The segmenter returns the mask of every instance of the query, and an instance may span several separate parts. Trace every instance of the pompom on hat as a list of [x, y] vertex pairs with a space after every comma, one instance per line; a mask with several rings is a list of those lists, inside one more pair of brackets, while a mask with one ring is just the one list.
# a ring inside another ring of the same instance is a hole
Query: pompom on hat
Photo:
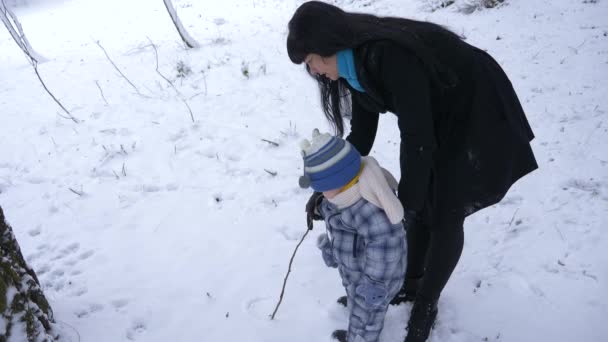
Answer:
[[301, 188], [305, 188], [312, 187], [315, 191], [322, 192], [340, 188], [346, 185], [359, 173], [361, 165], [361, 155], [349, 142], [335, 136], [325, 133], [321, 134], [318, 129], [313, 129], [311, 141], [303, 140], [300, 145], [304, 162], [304, 175], [300, 177], [299, 184]]

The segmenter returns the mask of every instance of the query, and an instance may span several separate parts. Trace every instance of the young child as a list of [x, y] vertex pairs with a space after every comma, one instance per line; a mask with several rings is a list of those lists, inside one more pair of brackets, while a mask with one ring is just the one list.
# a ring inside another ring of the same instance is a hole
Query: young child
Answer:
[[373, 157], [362, 157], [348, 141], [326, 134], [320, 134], [316, 128], [312, 134], [312, 142], [304, 140], [301, 145], [304, 162], [304, 175], [300, 180], [300, 186], [304, 188], [310, 187], [324, 194], [316, 204], [315, 213], [323, 217], [328, 232], [319, 236], [317, 243], [327, 267], [337, 267], [347, 294], [347, 301], [350, 312], [348, 331], [340, 330], [334, 332], [333, 337], [342, 342], [375, 342], [379, 340], [388, 306], [403, 284], [406, 268], [406, 248], [405, 233], [402, 224], [404, 210], [394, 191], [398, 181], [386, 170], [382, 169]]

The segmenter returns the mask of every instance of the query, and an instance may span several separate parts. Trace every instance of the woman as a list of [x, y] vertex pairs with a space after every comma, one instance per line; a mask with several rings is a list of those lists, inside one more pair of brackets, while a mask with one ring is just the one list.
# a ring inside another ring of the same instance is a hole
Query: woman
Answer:
[[[460, 257], [464, 242], [463, 224], [466, 216], [500, 201], [514, 182], [538, 167], [529, 143], [534, 137], [513, 87], [504, 72], [492, 57], [483, 51], [466, 43], [455, 34], [436, 24], [411, 20], [345, 12], [335, 6], [313, 0], [299, 7], [290, 21], [287, 48], [290, 59], [297, 64], [306, 63], [306, 68], [318, 81], [325, 115], [341, 137], [344, 132], [343, 116], [351, 114], [351, 130], [347, 139], [363, 155], [368, 155], [374, 142], [380, 113], [391, 112], [397, 116], [401, 136], [400, 155], [401, 177], [397, 193], [407, 213], [405, 220], [408, 238], [407, 274], [403, 289], [393, 302], [414, 301], [409, 321], [406, 342], [426, 341], [437, 314], [437, 301]], [[307, 205], [307, 212], [312, 217], [319, 195], [315, 193]]]

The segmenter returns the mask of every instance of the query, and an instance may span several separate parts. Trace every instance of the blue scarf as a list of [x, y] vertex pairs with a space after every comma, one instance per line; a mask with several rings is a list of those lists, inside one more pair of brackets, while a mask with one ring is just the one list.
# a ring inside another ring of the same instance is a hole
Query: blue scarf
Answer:
[[348, 49], [337, 52], [337, 62], [338, 72], [339, 76], [345, 79], [350, 85], [353, 88], [360, 92], [365, 92], [365, 91], [359, 82], [356, 73], [354, 58], [353, 49]]

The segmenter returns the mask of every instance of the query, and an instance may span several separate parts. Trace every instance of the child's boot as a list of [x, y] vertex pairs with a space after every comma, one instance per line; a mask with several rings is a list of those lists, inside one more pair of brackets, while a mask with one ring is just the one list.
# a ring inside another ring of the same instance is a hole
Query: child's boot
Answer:
[[342, 296], [337, 299], [337, 303], [345, 307], [347, 307], [348, 303], [347, 296]]
[[332, 339], [339, 342], [347, 342], [347, 331], [345, 330], [335, 330], [332, 334]]

